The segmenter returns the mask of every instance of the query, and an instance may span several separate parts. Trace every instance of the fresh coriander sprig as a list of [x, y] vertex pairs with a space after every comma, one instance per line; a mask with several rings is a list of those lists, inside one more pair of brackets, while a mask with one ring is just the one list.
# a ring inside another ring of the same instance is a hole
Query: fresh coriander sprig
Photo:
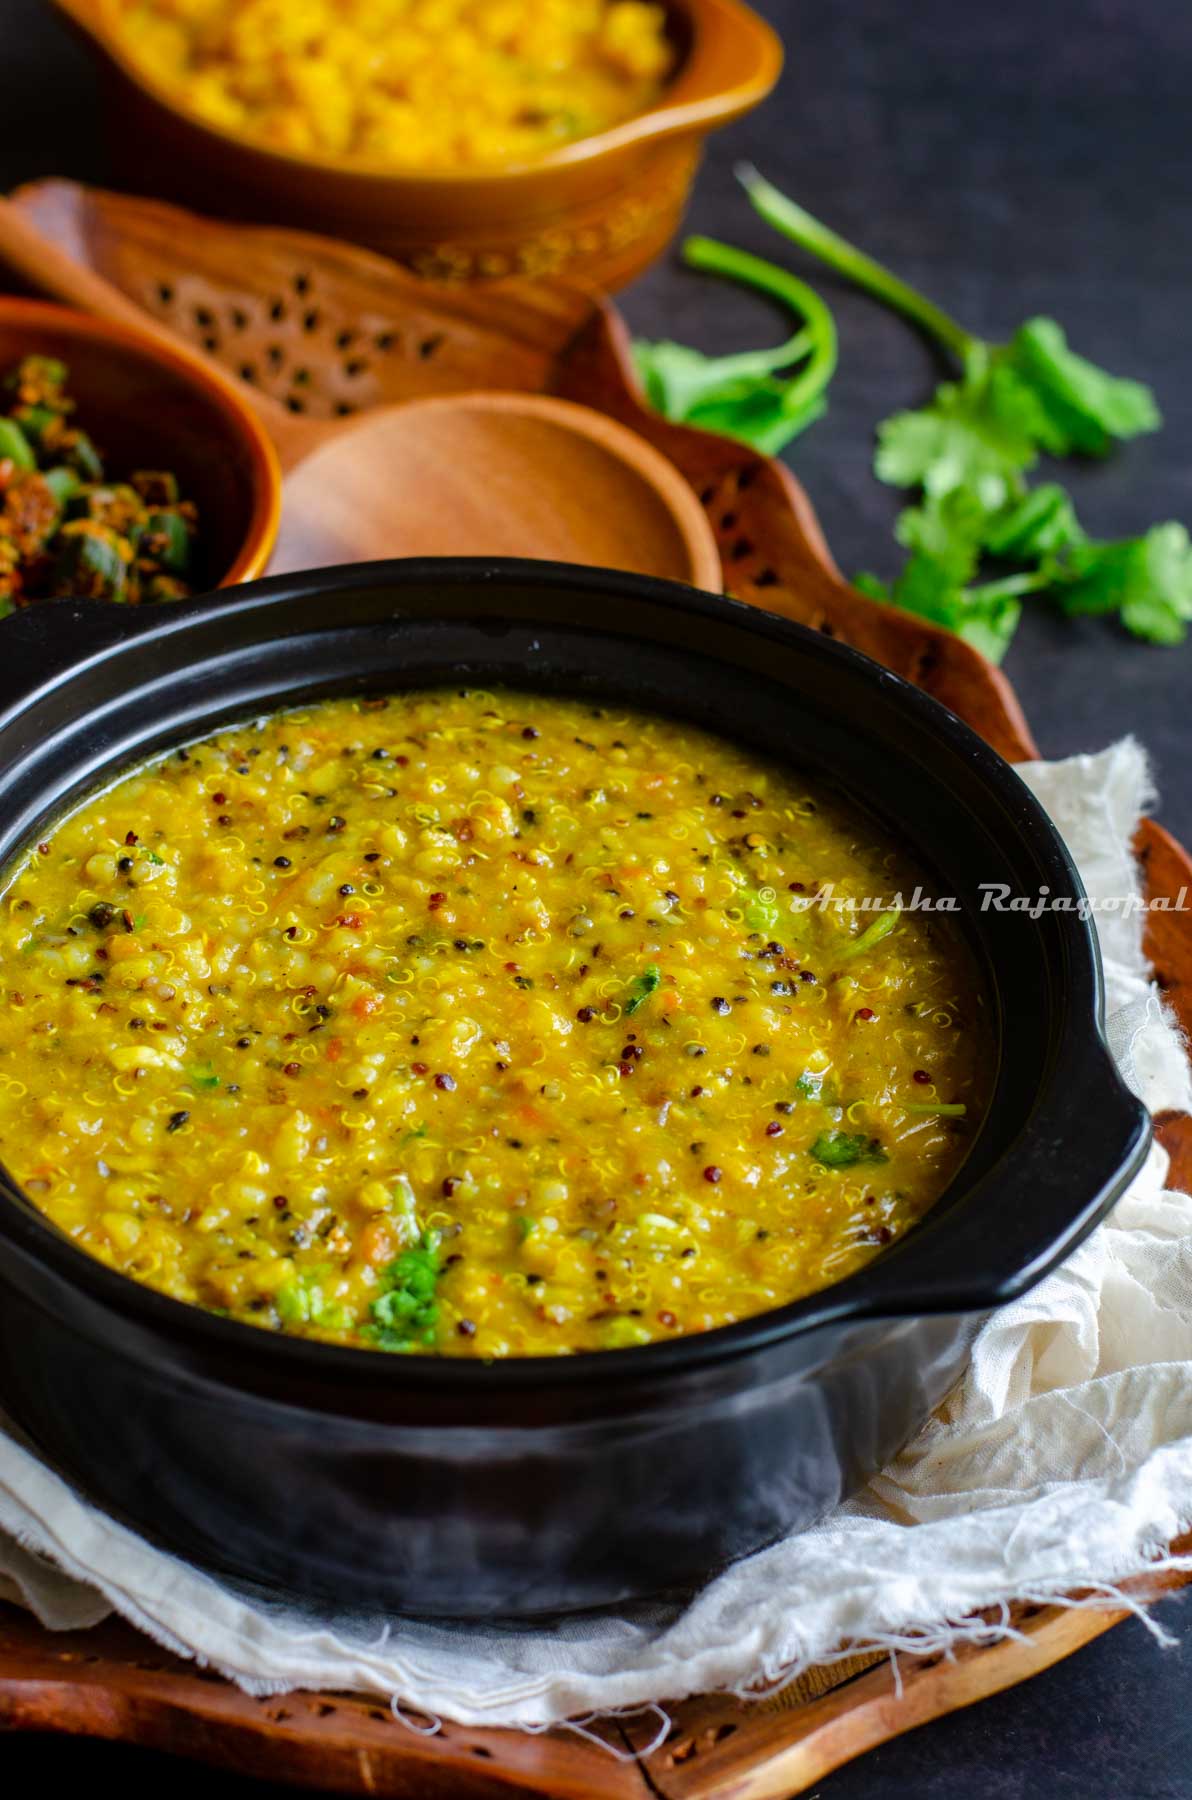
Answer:
[[[1101, 544], [1086, 537], [1066, 492], [1055, 482], [1031, 488], [1024, 477], [1042, 454], [1104, 456], [1115, 443], [1158, 428], [1162, 420], [1149, 387], [1111, 375], [1072, 351], [1060, 326], [1046, 317], [1029, 320], [1002, 346], [975, 337], [905, 282], [817, 220], [748, 166], [738, 175], [758, 213], [783, 235], [918, 325], [958, 362], [960, 379], [940, 385], [928, 406], [895, 415], [879, 426], [874, 472], [890, 485], [921, 490], [922, 503], [903, 512], [895, 529], [911, 555], [892, 587], [867, 574], [857, 578], [863, 591], [947, 626], [999, 661], [1013, 636], [1026, 596], [1041, 596], [1066, 615], [1116, 612], [1126, 629], [1154, 643], [1182, 642], [1192, 613], [1192, 547], [1182, 524], [1161, 524], [1137, 539]], [[975, 579], [987, 559], [1007, 571], [993, 580]]]
[[995, 345], [975, 336], [880, 263], [856, 249], [773, 186], [750, 165], [742, 165], [737, 173], [755, 209], [773, 228], [919, 326], [954, 356], [963, 371], [960, 385], [948, 384], [927, 409], [900, 415], [880, 428], [878, 475], [900, 487], [922, 483], [938, 494], [963, 479], [1030, 467], [1040, 449], [1059, 456], [1076, 452], [1104, 455], [1114, 442], [1158, 429], [1162, 421], [1150, 389], [1140, 382], [1112, 376], [1069, 349], [1063, 329], [1052, 319], [1027, 320], [1007, 345]]
[[756, 210], [768, 224], [839, 273], [912, 320], [952, 352], [962, 364], [980, 342], [944, 312], [870, 256], [860, 251], [767, 181], [752, 165], [741, 163], [735, 171]]

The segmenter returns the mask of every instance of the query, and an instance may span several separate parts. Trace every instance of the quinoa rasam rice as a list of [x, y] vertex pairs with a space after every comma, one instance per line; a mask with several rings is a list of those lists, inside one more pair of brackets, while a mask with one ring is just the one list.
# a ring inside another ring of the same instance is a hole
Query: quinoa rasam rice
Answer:
[[0, 1025], [0, 1156], [38, 1207], [87, 1253], [164, 1293], [266, 1329], [387, 1351], [495, 1358], [616, 1348], [710, 1329], [802, 1297], [858, 1269], [923, 1216], [956, 1172], [981, 1118], [992, 1070], [992, 1031], [974, 961], [950, 918], [896, 906], [922, 874], [861, 810], [740, 748], [683, 724], [606, 705], [517, 693], [443, 690], [320, 703], [241, 724], [136, 768], [47, 829], [9, 873], [4, 892]]

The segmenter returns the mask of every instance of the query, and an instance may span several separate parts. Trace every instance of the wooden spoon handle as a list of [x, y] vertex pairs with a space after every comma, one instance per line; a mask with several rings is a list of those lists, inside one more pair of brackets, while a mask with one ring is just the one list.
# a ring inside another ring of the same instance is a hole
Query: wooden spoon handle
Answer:
[[152, 316], [92, 268], [70, 256], [31, 225], [17, 206], [0, 196], [0, 259], [43, 294], [103, 319], [135, 330], [140, 336], [203, 367], [205, 374], [227, 382], [251, 405], [275, 445], [283, 470], [290, 470], [336, 429], [333, 425], [292, 419], [273, 399], [221, 370], [213, 361], [202, 357], [188, 341]]
[[148, 317], [143, 310], [92, 269], [74, 260], [30, 225], [18, 208], [7, 198], [0, 198], [0, 258], [42, 293], [104, 319], [136, 329], [145, 336], [193, 357], [193, 351], [181, 338]]

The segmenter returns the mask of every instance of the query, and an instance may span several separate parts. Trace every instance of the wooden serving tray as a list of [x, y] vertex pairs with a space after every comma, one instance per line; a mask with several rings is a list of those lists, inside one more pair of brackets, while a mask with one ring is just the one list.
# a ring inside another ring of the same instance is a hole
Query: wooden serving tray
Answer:
[[[853, 644], [942, 700], [1013, 762], [1038, 754], [1013, 690], [1002, 674], [954, 635], [859, 595], [840, 577], [803, 489], [781, 464], [719, 437], [664, 422], [641, 402], [632, 374], [625, 328], [612, 308], [574, 290], [522, 284], [436, 291], [375, 255], [300, 233], [219, 225], [161, 205], [46, 181], [15, 195], [22, 213], [48, 240], [241, 379], [297, 412], [320, 418], [406, 399], [489, 388], [548, 393], [586, 404], [632, 428], [666, 455], [700, 497], [718, 539], [727, 592]], [[1017, 1636], [986, 1647], [962, 1646], [953, 1658], [863, 1655], [811, 1671], [768, 1698], [748, 1704], [713, 1694], [673, 1705], [667, 1742], [649, 1751], [657, 1720], [605, 1720], [589, 1728], [630, 1762], [563, 1728], [539, 1735], [445, 1725], [435, 1736], [416, 1735], [374, 1699], [303, 1692], [260, 1701], [157, 1646], [120, 1621], [75, 1634], [49, 1634], [18, 1608], [0, 1607], [0, 1728], [69, 1732], [136, 1743], [247, 1773], [337, 1791], [404, 1798], [550, 1795], [557, 1800], [786, 1800], [876, 1744], [1040, 1672], [1127, 1616], [1122, 1610], [1019, 1606], [1010, 1611]], [[1192, 914], [1149, 913], [1146, 945], [1160, 984], [1185, 1031], [1192, 1033]], [[1136, 839], [1148, 898], [1172, 897], [1192, 882], [1192, 859], [1159, 825], [1145, 820]], [[1157, 1130], [1171, 1156], [1170, 1186], [1192, 1186], [1192, 1119], [1168, 1115]], [[1155, 1598], [1181, 1581], [1171, 1576], [1124, 1584], [1133, 1599]], [[53, 293], [55, 281], [23, 258], [16, 274]]]

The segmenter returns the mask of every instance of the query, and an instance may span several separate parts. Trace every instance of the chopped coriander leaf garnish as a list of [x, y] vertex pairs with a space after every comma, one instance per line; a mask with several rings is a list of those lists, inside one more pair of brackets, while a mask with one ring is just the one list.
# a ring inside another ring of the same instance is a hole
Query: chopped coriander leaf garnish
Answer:
[[383, 1269], [380, 1276], [381, 1291], [371, 1304], [371, 1322], [361, 1327], [361, 1336], [374, 1347], [387, 1352], [408, 1352], [420, 1346], [433, 1347], [439, 1314], [436, 1291], [440, 1271], [437, 1254], [439, 1243], [438, 1233], [424, 1231], [417, 1245], [404, 1251]]
[[202, 1064], [192, 1066], [186, 1070], [186, 1076], [188, 1083], [192, 1086], [202, 1090], [212, 1090], [219, 1087], [221, 1078], [215, 1073], [212, 1062], [208, 1061]]
[[632, 1016], [658, 988], [661, 982], [660, 969], [655, 965], [650, 965], [630, 983], [629, 996], [624, 1007], [624, 1016]]
[[631, 1348], [650, 1343], [652, 1334], [649, 1329], [637, 1320], [625, 1315], [616, 1315], [608, 1319], [601, 1329], [602, 1346], [607, 1349]]
[[296, 1271], [277, 1292], [274, 1302], [278, 1316], [286, 1326], [308, 1323], [332, 1330], [345, 1329], [352, 1323], [351, 1316], [346, 1308], [328, 1302], [322, 1284], [328, 1279], [329, 1269], [325, 1268]]
[[811, 1154], [814, 1160], [830, 1168], [847, 1168], [866, 1163], [881, 1163], [888, 1159], [877, 1137], [833, 1131], [820, 1134], [811, 1147]]

